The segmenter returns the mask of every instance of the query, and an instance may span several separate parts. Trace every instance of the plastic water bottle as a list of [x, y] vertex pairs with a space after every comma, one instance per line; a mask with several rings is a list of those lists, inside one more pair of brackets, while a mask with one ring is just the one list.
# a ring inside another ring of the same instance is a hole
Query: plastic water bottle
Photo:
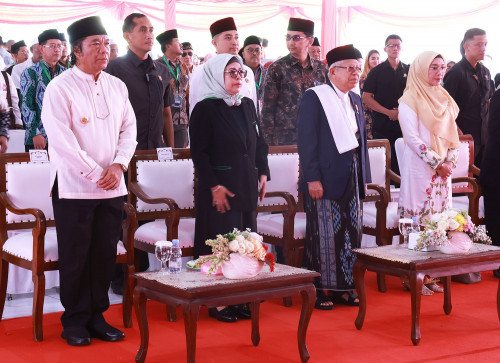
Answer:
[[418, 218], [415, 216], [413, 216], [412, 219], [412, 232], [415, 233], [420, 233], [420, 226], [418, 222]]
[[182, 253], [181, 248], [179, 245], [179, 240], [175, 238], [172, 242], [171, 255], [169, 261], [169, 270], [170, 274], [176, 274], [181, 272], [182, 262], [182, 258], [181, 260]]

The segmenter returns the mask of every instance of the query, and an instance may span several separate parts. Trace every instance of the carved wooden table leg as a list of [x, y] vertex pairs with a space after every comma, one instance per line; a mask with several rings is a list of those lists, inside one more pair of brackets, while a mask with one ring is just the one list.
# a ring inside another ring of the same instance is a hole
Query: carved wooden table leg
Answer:
[[176, 308], [173, 306], [167, 304], [166, 306], [167, 320], [170, 322], [176, 322], [177, 320]]
[[292, 297], [284, 297], [283, 300], [283, 305], [286, 307], [291, 307], [292, 305]]
[[452, 310], [451, 295], [451, 276], [447, 276], [441, 278], [444, 288], [444, 303], [443, 307], [445, 314], [449, 315], [450, 314]]
[[354, 281], [359, 300], [359, 306], [358, 315], [355, 321], [355, 325], [358, 330], [362, 328], [366, 314], [366, 305], [367, 307], [366, 298], [365, 275], [366, 270], [366, 266], [356, 258], [353, 268]]
[[300, 358], [302, 363], [304, 363], [308, 361], [310, 357], [305, 340], [308, 326], [312, 313], [316, 299], [316, 288], [311, 284], [301, 291], [302, 299], [302, 308], [299, 323], [297, 337], [298, 335], [298, 345]]
[[418, 345], [420, 341], [421, 337], [420, 332], [420, 315], [421, 297], [423, 282], [425, 275], [422, 273], [417, 273], [412, 271], [409, 276], [411, 292], [411, 302], [412, 320], [411, 335], [411, 339], [414, 345]]
[[254, 346], [258, 345], [260, 341], [259, 321], [260, 307], [260, 303], [259, 301], [255, 301], [250, 303], [250, 307], [252, 320], [252, 324], [251, 339]]
[[386, 284], [385, 274], [380, 272], [377, 272], [377, 281], [378, 291], [384, 293], [387, 291]]
[[187, 358], [187, 363], [195, 363], [196, 345], [196, 340], [197, 324], [199, 313], [200, 307], [199, 303], [187, 303], [183, 304], [183, 310], [186, 338]]
[[146, 299], [143, 288], [139, 286], [136, 286], [133, 295], [134, 307], [139, 328], [140, 332], [141, 340], [141, 344], [135, 359], [137, 363], [138, 362], [143, 363], [146, 357], [149, 341], [149, 331], [146, 310]]

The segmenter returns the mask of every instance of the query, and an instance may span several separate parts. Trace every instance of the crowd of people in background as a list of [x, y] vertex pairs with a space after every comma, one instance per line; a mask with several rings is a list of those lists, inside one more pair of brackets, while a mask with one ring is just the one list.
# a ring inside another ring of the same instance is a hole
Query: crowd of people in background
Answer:
[[[316, 280], [318, 309], [331, 310], [334, 303], [358, 306], [352, 275], [353, 248], [360, 247], [362, 207], [366, 184], [371, 180], [367, 149], [367, 139], [388, 139], [391, 145], [391, 169], [401, 176], [400, 217], [416, 217], [420, 221], [451, 206], [450, 176], [457, 163], [459, 133], [474, 136], [475, 164], [482, 167], [480, 180], [484, 187], [486, 225], [495, 245], [500, 245], [498, 155], [494, 147], [500, 132], [500, 97], [489, 72], [482, 63], [488, 42], [485, 31], [477, 28], [467, 30], [460, 46], [463, 58], [456, 63], [445, 59], [439, 50], [422, 52], [409, 66], [400, 60], [404, 40], [395, 33], [385, 38], [383, 53], [373, 48], [364, 56], [351, 44], [330, 49], [323, 60], [319, 38], [314, 37], [315, 25], [311, 20], [291, 18], [283, 34], [289, 53], [264, 65], [266, 40], [254, 34], [240, 41], [234, 18], [219, 19], [208, 28], [216, 54], [197, 58], [193, 40], [183, 38], [181, 32], [174, 28], [158, 34], [145, 14], [133, 13], [125, 18], [122, 29], [128, 48], [120, 51], [96, 17], [86, 18], [68, 28], [69, 42], [59, 29], [47, 29], [29, 42], [23, 40], [3, 42], [0, 36], [0, 87], [0, 152], [8, 148], [9, 129], [25, 128], [25, 149], [48, 149], [54, 164], [54, 209], [59, 236], [68, 241], [67, 231], [60, 224], [70, 225], [68, 210], [81, 207], [64, 203], [65, 198], [107, 198], [102, 191], [113, 190], [116, 198], [126, 193], [123, 179], [132, 151], [163, 147], [190, 148], [198, 177], [196, 205], [195, 256], [209, 253], [203, 241], [236, 228], [256, 228], [255, 212], [258, 198], [264, 196], [267, 182], [271, 177], [267, 163], [268, 145], [297, 145], [303, 172], [300, 184], [308, 221], [303, 266], [321, 272]], [[123, 334], [105, 323], [101, 315], [110, 302], [85, 300], [93, 308], [81, 307], [74, 298], [83, 287], [73, 279], [60, 284], [65, 308], [63, 337], [71, 345], [90, 345], [90, 336], [109, 341], [123, 340]], [[209, 315], [227, 323], [251, 316], [245, 305], [213, 309]], [[97, 285], [102, 296], [108, 282], [118, 294], [123, 285], [121, 268], [104, 270], [105, 280], [84, 282]], [[400, 171], [395, 151], [395, 141], [403, 136], [405, 140], [405, 157]], [[112, 118], [115, 129], [101, 135], [96, 121]], [[111, 145], [97, 163], [91, 151], [109, 141]], [[61, 251], [61, 267], [72, 261], [69, 241]], [[443, 291], [434, 281], [427, 281], [426, 294]], [[81, 176], [73, 170], [65, 175], [67, 162], [79, 165]], [[163, 53], [158, 57], [151, 55], [155, 40]], [[85, 130], [104, 142], [90, 142]], [[142, 255], [141, 269], [147, 269], [147, 256]], [[282, 250], [276, 248], [278, 263], [283, 261]], [[114, 225], [119, 224], [115, 214], [109, 217]], [[77, 155], [71, 147], [84, 150]]]

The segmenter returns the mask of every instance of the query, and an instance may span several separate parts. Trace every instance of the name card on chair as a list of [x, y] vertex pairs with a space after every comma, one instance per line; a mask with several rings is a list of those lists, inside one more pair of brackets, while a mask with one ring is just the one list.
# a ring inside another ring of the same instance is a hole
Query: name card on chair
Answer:
[[171, 160], [173, 159], [173, 155], [172, 148], [170, 147], [165, 147], [161, 148], [157, 148], [156, 151], [157, 149], [158, 160], [163, 161], [167, 160]]
[[47, 150], [45, 150], [31, 149], [30, 151], [29, 149], [30, 161], [30, 162], [37, 163], [44, 163], [49, 162]]

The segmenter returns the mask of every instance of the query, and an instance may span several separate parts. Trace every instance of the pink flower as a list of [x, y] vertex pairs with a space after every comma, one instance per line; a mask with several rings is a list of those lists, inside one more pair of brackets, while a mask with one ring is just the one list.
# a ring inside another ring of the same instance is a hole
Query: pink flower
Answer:
[[427, 151], [427, 148], [425, 144], [421, 144], [420, 146], [419, 144], [419, 148], [421, 152], [423, 152]]
[[426, 189], [426, 192], [428, 196], [430, 196], [432, 191], [432, 190], [430, 187]]

